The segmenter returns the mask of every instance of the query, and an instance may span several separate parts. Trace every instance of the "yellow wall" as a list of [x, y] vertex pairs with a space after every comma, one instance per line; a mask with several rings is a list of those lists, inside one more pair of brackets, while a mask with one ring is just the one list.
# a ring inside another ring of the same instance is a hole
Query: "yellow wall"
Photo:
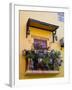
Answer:
[[[63, 36], [64, 31], [63, 28], [64, 23], [58, 21], [57, 17], [57, 13], [45, 12], [39, 12], [35, 11], [37, 12], [33, 11], [20, 11], [19, 16], [20, 14], [20, 33], [19, 31], [20, 35], [20, 41], [19, 39], [20, 43], [20, 47], [19, 58], [20, 56], [19, 63], [19, 79], [38, 78], [53, 77], [63, 77], [64, 75], [64, 68], [63, 64], [60, 68], [60, 73], [58, 74], [51, 74], [47, 75], [49, 74], [45, 75], [34, 75], [26, 76], [25, 73], [25, 64], [26, 66], [25, 62], [25, 58], [26, 57], [22, 56], [22, 50], [26, 49], [30, 50], [32, 46], [33, 41], [33, 38], [39, 37], [38, 38], [50, 39], [48, 40], [47, 41], [48, 46], [50, 42], [52, 44], [50, 44], [52, 49], [53, 48], [56, 50], [60, 50], [61, 51], [63, 56], [64, 56], [63, 53], [64, 55], [64, 50], [61, 50], [60, 46], [59, 41]], [[59, 26], [59, 29], [57, 31], [58, 41], [57, 41], [54, 43], [52, 43], [52, 33], [47, 31], [42, 30], [30, 27], [29, 30], [30, 28], [30, 35], [29, 35], [27, 39], [26, 37], [26, 23], [29, 17], [30, 18], [31, 18], [46, 22], [54, 24]]]

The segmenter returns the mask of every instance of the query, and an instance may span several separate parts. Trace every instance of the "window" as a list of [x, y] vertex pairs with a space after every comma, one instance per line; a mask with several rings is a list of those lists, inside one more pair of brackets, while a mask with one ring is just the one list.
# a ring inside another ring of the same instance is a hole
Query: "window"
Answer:
[[37, 49], [42, 49], [47, 48], [47, 41], [46, 40], [34, 39], [34, 48]]
[[59, 21], [64, 22], [64, 12], [58, 12], [58, 19]]

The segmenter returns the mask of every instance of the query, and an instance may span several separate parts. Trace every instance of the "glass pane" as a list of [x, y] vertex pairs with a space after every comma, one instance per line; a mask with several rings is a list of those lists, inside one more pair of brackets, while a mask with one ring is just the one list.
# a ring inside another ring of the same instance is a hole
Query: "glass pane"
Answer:
[[34, 39], [34, 46], [36, 49], [41, 48], [47, 48], [47, 41], [45, 40]]

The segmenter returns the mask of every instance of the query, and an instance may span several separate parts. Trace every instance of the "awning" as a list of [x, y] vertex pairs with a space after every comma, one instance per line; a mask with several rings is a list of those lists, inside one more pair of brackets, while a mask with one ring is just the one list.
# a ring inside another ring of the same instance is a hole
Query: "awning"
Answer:
[[[30, 30], [29, 27], [32, 27], [44, 30], [52, 32], [55, 36], [56, 32], [56, 31], [59, 27], [59, 26], [45, 22], [37, 20], [30, 18], [29, 18], [26, 25], [26, 37], [30, 34]], [[54, 36], [53, 35], [53, 37], [54, 37]]]
[[56, 30], [59, 26], [51, 24], [37, 20], [29, 18], [27, 23], [29, 26], [30, 27], [38, 28], [44, 30], [48, 31], [52, 31], [52, 32]]

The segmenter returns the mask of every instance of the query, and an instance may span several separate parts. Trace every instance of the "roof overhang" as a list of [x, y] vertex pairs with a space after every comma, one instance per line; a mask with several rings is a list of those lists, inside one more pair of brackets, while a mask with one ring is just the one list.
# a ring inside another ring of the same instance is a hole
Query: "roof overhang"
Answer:
[[59, 26], [52, 24], [41, 21], [30, 18], [29, 18], [26, 25], [26, 38], [30, 33], [30, 31], [29, 27], [32, 27], [37, 28], [43, 30], [49, 31], [53, 33], [53, 38], [56, 33], [56, 31], [59, 27]]
[[51, 24], [37, 20], [29, 18], [27, 23], [29, 27], [32, 27], [44, 30], [53, 32], [54, 31], [57, 29], [58, 29], [59, 26]]

